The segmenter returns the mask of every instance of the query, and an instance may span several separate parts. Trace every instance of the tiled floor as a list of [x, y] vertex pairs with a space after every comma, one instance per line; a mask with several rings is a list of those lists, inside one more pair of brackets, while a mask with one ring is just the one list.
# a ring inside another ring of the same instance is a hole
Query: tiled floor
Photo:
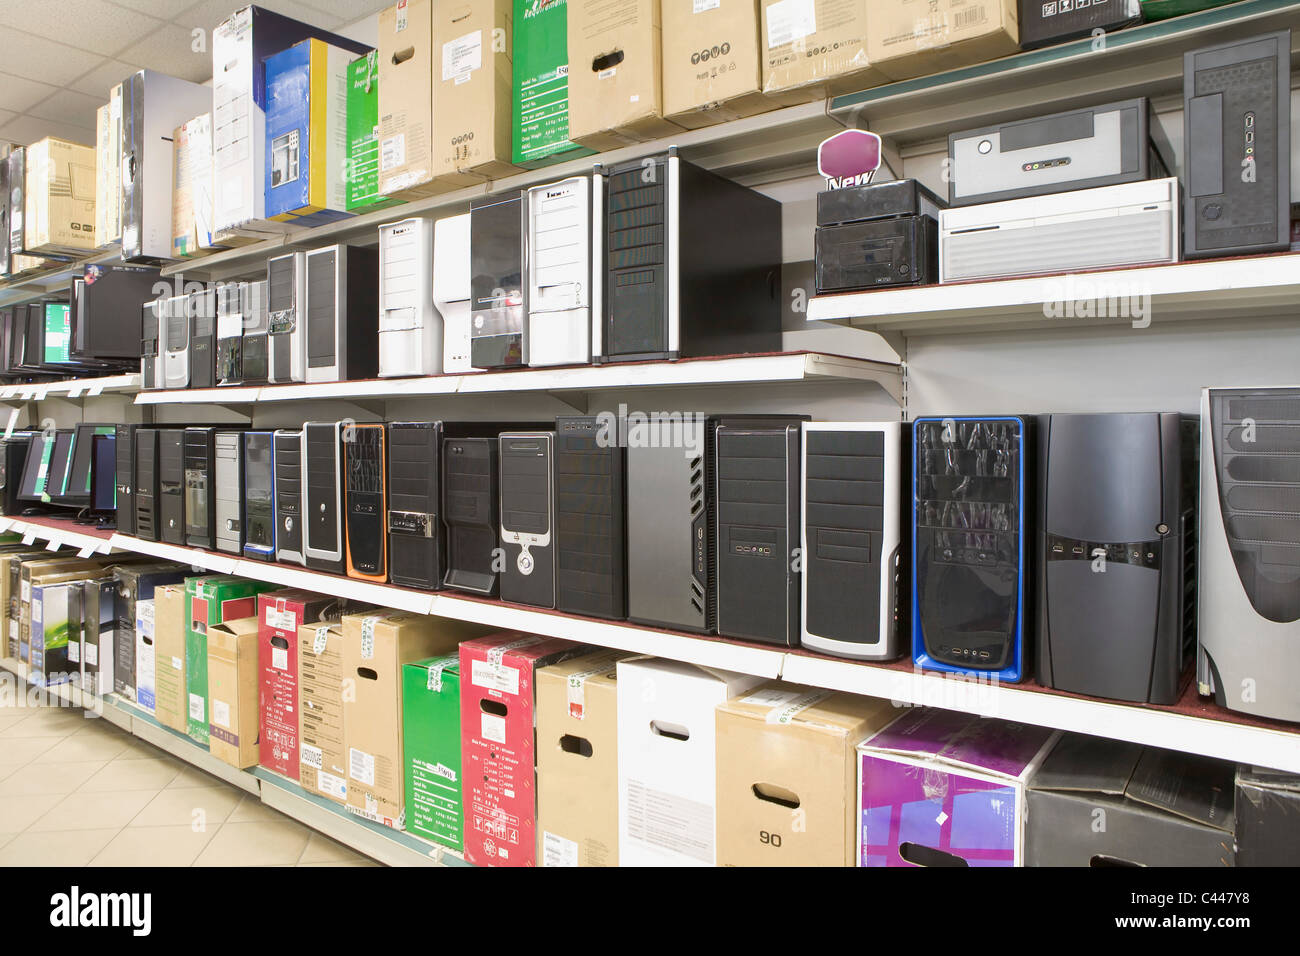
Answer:
[[345, 866], [374, 865], [371, 861], [263, 805], [256, 797], [183, 763], [101, 719], [70, 708], [13, 705], [0, 708], [0, 865], [81, 866], [85, 865], [220, 866]]

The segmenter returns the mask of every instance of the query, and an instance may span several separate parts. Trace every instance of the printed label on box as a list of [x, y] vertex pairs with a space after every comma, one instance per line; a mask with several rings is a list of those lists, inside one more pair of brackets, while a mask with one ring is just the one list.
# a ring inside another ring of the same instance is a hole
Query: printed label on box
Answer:
[[189, 705], [189, 715], [190, 719], [201, 722], [204, 721], [204, 699], [200, 695], [192, 693], [188, 695]]
[[543, 836], [543, 857], [542, 866], [547, 867], [575, 867], [579, 866], [578, 845], [575, 841], [569, 840], [545, 830]]
[[815, 6], [814, 0], [780, 0], [766, 8], [768, 36], [768, 48], [771, 49], [791, 43], [813, 34], [817, 30]]
[[698, 14], [710, 10], [719, 8], [722, 0], [693, 0], [693, 14]]
[[323, 750], [320, 748], [303, 743], [300, 749], [300, 763], [304, 766], [310, 767], [320, 771], [323, 766]]
[[485, 739], [503, 745], [506, 741], [506, 722], [505, 717], [485, 713], [481, 714], [481, 736]]
[[382, 140], [380, 144], [380, 171], [384, 172], [405, 164], [405, 151], [404, 134], [400, 133]]
[[442, 54], [442, 81], [455, 80], [458, 84], [471, 73], [482, 66], [482, 31], [478, 30], [455, 39], [444, 44]]
[[272, 647], [271, 662], [273, 668], [281, 670], [288, 670], [288, 650], [284, 648]]
[[320, 770], [317, 775], [318, 789], [323, 793], [334, 795], [340, 799], [347, 799], [346, 782], [341, 778]]
[[296, 628], [296, 614], [291, 610], [282, 607], [268, 606], [266, 610], [265, 622], [268, 627], [280, 630], [292, 630]]
[[230, 706], [227, 702], [214, 698], [212, 700], [212, 722], [217, 726], [228, 729], [230, 728]]
[[375, 755], [350, 747], [349, 775], [351, 779], [367, 785], [374, 786], [375, 782]]
[[629, 838], [655, 848], [692, 857], [710, 864], [714, 863], [714, 808], [708, 804], [658, 790], [636, 780], [627, 780], [627, 818], [624, 825]]
[[172, 655], [171, 660], [171, 664], [172, 668], [179, 671], [183, 669], [184, 665], [183, 659]]
[[479, 660], [473, 660], [471, 668], [471, 681], [473, 685], [513, 695], [519, 694], [519, 669], [510, 666]]

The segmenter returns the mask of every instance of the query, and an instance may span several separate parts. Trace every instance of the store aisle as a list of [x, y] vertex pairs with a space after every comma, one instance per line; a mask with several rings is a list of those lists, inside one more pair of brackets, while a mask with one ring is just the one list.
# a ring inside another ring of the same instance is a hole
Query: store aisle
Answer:
[[258, 798], [189, 766], [103, 720], [74, 709], [51, 706], [10, 706], [0, 708], [0, 866], [152, 865], [157, 866], [335, 866], [376, 865], [371, 861], [261, 804]]

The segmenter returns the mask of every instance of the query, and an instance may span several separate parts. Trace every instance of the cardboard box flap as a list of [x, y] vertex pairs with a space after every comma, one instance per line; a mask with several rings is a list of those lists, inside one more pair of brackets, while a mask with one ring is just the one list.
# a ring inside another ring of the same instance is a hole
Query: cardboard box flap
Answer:
[[1014, 781], [1022, 779], [1035, 763], [1035, 759], [1057, 732], [1051, 729], [1002, 721], [933, 708], [915, 710], [903, 716], [861, 744], [859, 750], [914, 758], [926, 763], [941, 763]]
[[719, 668], [656, 657], [652, 655], [643, 655], [625, 659], [621, 662], [626, 665], [634, 665], [644, 662], [655, 661], [655, 672], [662, 674], [726, 683], [741, 679], [746, 675]]
[[1029, 781], [1030, 789], [1048, 791], [1072, 791], [1123, 796], [1142, 754], [1143, 747], [1137, 744], [1076, 734], [1064, 734]]
[[209, 656], [232, 661], [236, 659], [238, 646], [240, 639], [256, 639], [259, 628], [258, 617], [248, 617], [210, 625], [207, 630], [207, 652]]
[[440, 693], [442, 689], [442, 674], [459, 676], [459, 653], [453, 653], [448, 655], [431, 657], [419, 661], [403, 663], [403, 668], [424, 673], [423, 681], [426, 688], [431, 692]]
[[1230, 762], [1154, 748], [1146, 748], [1125, 793], [1130, 799], [1211, 827], [1232, 833], [1235, 821], [1233, 801], [1234, 797], [1235, 765]]
[[527, 634], [520, 632], [502, 632], [463, 642], [463, 646], [473, 650], [484, 650], [488, 660], [498, 664], [505, 660], [514, 663], [525, 663], [535, 661], [554, 653], [572, 649], [575, 643], [566, 639]]
[[617, 663], [630, 657], [629, 652], [613, 649], [597, 649], [593, 653], [583, 654], [567, 660], [546, 666], [538, 671], [538, 680], [547, 679], [570, 680], [583, 684], [612, 684], [617, 682]]
[[804, 726], [812, 730], [844, 735], [856, 732], [860, 734], [864, 721], [870, 721], [872, 726], [883, 729], [885, 715], [894, 716], [892, 703], [887, 701], [772, 680], [718, 705], [719, 711], [767, 724]]

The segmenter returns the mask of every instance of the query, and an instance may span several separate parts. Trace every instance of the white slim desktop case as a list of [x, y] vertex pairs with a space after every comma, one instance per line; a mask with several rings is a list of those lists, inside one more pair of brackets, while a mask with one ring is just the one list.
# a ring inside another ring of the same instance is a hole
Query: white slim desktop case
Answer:
[[425, 218], [412, 218], [379, 226], [379, 377], [436, 375], [443, 371], [443, 321], [434, 305], [434, 279], [435, 269], [434, 246], [435, 222]]
[[470, 214], [465, 214], [437, 220], [435, 224], [433, 288], [434, 305], [443, 321], [443, 372], [451, 374], [464, 374], [481, 371], [470, 364], [471, 323]]

